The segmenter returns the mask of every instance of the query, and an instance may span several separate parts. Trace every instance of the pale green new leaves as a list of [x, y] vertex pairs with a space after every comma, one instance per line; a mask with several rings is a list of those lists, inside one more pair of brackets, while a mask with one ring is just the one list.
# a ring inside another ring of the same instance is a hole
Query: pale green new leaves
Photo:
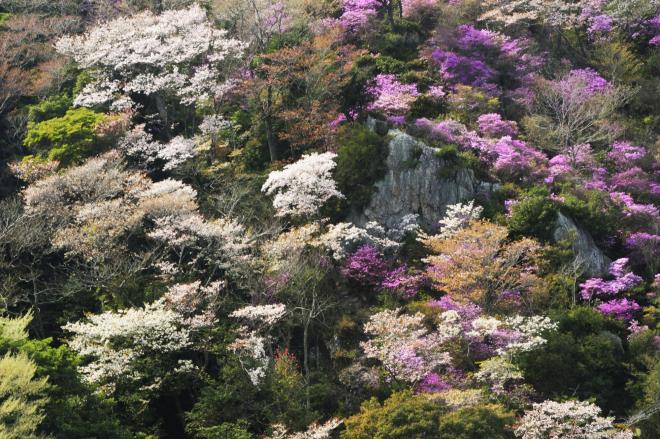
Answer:
[[[37, 438], [36, 430], [44, 418], [42, 410], [47, 401], [45, 391], [48, 385], [46, 378], [35, 379], [36, 366], [24, 353], [18, 354], [6, 353], [0, 360], [0, 437], [4, 439], [26, 439]], [[4, 344], [25, 340], [28, 335], [26, 329], [32, 318], [31, 313], [15, 319], [0, 317], [0, 338]]]

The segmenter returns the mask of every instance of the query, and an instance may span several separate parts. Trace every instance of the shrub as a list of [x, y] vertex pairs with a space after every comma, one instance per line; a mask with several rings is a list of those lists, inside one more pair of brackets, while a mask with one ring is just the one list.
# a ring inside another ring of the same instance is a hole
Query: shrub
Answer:
[[564, 199], [562, 210], [581, 224], [585, 226], [596, 240], [605, 240], [612, 236], [616, 236], [616, 229], [620, 223], [621, 215], [621, 211], [612, 202], [607, 194], [597, 190], [590, 190], [585, 193], [579, 198], [572, 194], [561, 193]]
[[344, 421], [346, 428], [341, 434], [341, 439], [398, 439], [437, 438], [439, 433], [439, 421], [446, 409], [442, 405], [425, 395], [414, 395], [409, 391], [395, 393], [381, 405], [375, 397], [363, 403], [360, 412]]
[[66, 94], [61, 94], [49, 97], [37, 104], [32, 105], [28, 107], [28, 120], [33, 123], [38, 123], [46, 120], [64, 116], [67, 110], [72, 106], [72, 98]]
[[462, 408], [456, 411], [443, 416], [440, 421], [438, 439], [479, 439], [483, 438], [498, 439], [513, 438], [513, 434], [509, 427], [513, 422], [515, 418], [511, 413], [505, 411], [501, 406], [490, 404]]
[[51, 160], [57, 160], [64, 165], [81, 161], [82, 159], [102, 150], [99, 145], [96, 127], [101, 123], [107, 120], [107, 116], [85, 108], [69, 109], [63, 116], [36, 123], [29, 123], [24, 145], [28, 148], [34, 149], [45, 155]]
[[350, 206], [354, 208], [361, 208], [368, 203], [374, 190], [374, 183], [384, 176], [386, 169], [385, 161], [387, 152], [386, 145], [383, 138], [363, 126], [357, 125], [346, 129], [341, 135], [340, 146], [337, 151], [335, 177], [339, 189], [345, 196]]
[[509, 225], [510, 230], [514, 235], [523, 236], [532, 236], [546, 241], [551, 239], [557, 217], [558, 210], [554, 203], [548, 197], [548, 191], [544, 188], [533, 188], [522, 195], [520, 201], [516, 203], [512, 209]]
[[458, 85], [453, 93], [448, 96], [449, 110], [450, 117], [466, 124], [470, 125], [475, 123], [479, 115], [487, 113], [495, 113], [499, 108], [500, 103], [498, 98], [490, 96], [478, 89], [467, 85]]
[[621, 412], [629, 404], [629, 397], [624, 387], [628, 376], [626, 368], [622, 340], [609, 329], [606, 318], [592, 308], [578, 307], [559, 317], [559, 330], [549, 335], [546, 346], [530, 354], [523, 355], [520, 365], [528, 382], [545, 397], [557, 400], [564, 398], [595, 399], [597, 403], [606, 413], [611, 410]]

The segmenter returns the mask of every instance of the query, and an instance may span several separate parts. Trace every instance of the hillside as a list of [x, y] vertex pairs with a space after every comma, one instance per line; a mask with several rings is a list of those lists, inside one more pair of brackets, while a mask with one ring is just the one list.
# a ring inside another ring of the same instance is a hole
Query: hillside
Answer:
[[649, 0], [0, 0], [0, 438], [5, 439], [634, 439], [660, 437], [660, 1]]

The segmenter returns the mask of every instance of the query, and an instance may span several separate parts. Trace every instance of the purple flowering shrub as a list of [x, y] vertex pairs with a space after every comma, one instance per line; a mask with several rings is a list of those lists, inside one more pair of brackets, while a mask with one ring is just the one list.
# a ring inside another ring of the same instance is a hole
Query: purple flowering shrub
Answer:
[[478, 29], [470, 24], [457, 26], [453, 37], [440, 48], [433, 49], [430, 54], [430, 60], [438, 69], [438, 73], [443, 80], [451, 84], [462, 84], [479, 88], [492, 96], [501, 96], [503, 91], [509, 91], [529, 86], [535, 72], [542, 62], [541, 58], [531, 54], [529, 40], [511, 38], [495, 31]]
[[612, 316], [618, 319], [628, 320], [632, 319], [634, 312], [640, 309], [640, 305], [633, 300], [625, 298], [614, 298], [612, 297], [628, 291], [641, 283], [643, 279], [639, 276], [627, 270], [628, 258], [620, 258], [610, 264], [609, 273], [614, 279], [606, 280], [599, 278], [590, 278], [580, 285], [580, 293], [583, 300], [600, 302], [597, 308], [601, 313]]
[[371, 111], [380, 111], [387, 115], [401, 115], [407, 113], [411, 105], [420, 95], [415, 84], [405, 84], [399, 81], [394, 75], [388, 74], [379, 74], [374, 79], [371, 85], [367, 88], [367, 92], [372, 98], [372, 102], [368, 105], [367, 109]]
[[342, 274], [348, 279], [358, 284], [372, 289], [378, 291], [388, 290], [396, 292], [403, 298], [408, 299], [414, 297], [424, 281], [422, 274], [411, 273], [406, 264], [398, 266], [392, 268], [391, 264], [376, 248], [369, 244], [365, 244], [357, 249], [355, 252], [348, 256], [341, 270]]
[[516, 121], [511, 121], [503, 120], [501, 115], [496, 113], [488, 113], [480, 116], [477, 120], [480, 133], [486, 137], [492, 137], [496, 138], [505, 136], [514, 137], [518, 134], [518, 127]]

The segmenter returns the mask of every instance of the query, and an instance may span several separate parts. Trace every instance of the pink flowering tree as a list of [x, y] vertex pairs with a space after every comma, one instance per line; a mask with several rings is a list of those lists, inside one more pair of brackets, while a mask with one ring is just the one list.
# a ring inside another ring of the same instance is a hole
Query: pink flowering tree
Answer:
[[373, 82], [367, 89], [368, 94], [372, 96], [373, 100], [368, 106], [368, 110], [382, 112], [387, 115], [401, 115], [407, 113], [412, 104], [420, 95], [415, 84], [404, 84], [397, 80], [396, 76], [389, 74], [380, 74], [373, 79]]
[[411, 273], [405, 264], [391, 268], [392, 264], [372, 245], [366, 244], [361, 246], [353, 253], [347, 257], [341, 272], [346, 278], [359, 285], [371, 288], [376, 291], [387, 290], [398, 293], [405, 298], [410, 298], [417, 294], [417, 291], [423, 281], [423, 276], [417, 273]]
[[340, 23], [348, 32], [355, 32], [364, 29], [366, 24], [374, 17], [383, 12], [387, 17], [389, 23], [393, 28], [395, 24], [395, 17], [402, 17], [404, 9], [403, 3], [407, 0], [342, 0], [342, 8], [343, 12], [340, 18]]
[[480, 89], [490, 96], [500, 96], [505, 92], [515, 95], [521, 93], [530, 86], [537, 70], [542, 62], [541, 58], [532, 54], [527, 40], [511, 38], [495, 31], [479, 29], [471, 24], [466, 24], [457, 27], [452, 38], [438, 42], [438, 47], [432, 50], [430, 54], [430, 61], [436, 67], [441, 78], [452, 85], [462, 84]]
[[419, 382], [430, 373], [448, 365], [451, 360], [450, 354], [443, 349], [443, 343], [458, 335], [459, 329], [457, 323], [459, 316], [454, 312], [445, 313], [441, 318], [441, 322], [436, 331], [428, 331], [423, 322], [424, 316], [420, 313], [412, 315], [402, 314], [399, 309], [382, 311], [371, 316], [369, 322], [365, 325], [364, 330], [370, 337], [368, 341], [360, 343], [366, 357], [379, 360], [391, 379], [414, 384]]

